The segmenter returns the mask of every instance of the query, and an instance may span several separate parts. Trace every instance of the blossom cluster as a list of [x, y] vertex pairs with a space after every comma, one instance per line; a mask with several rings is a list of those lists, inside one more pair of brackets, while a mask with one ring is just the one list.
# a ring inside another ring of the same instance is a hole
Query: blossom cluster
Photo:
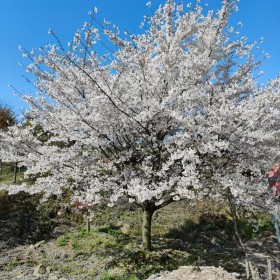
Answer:
[[[36, 79], [34, 84], [38, 90], [35, 96], [24, 97], [30, 106], [27, 125], [19, 125], [0, 135], [1, 143], [1, 159], [9, 161], [16, 161], [27, 167], [26, 176], [36, 177], [35, 184], [25, 191], [42, 192], [48, 197], [53, 194], [60, 195], [68, 188], [73, 194], [73, 201], [86, 205], [93, 205], [103, 200], [113, 204], [120, 198], [124, 197], [142, 207], [160, 208], [173, 201], [184, 199], [199, 200], [206, 196], [221, 199], [230, 191], [239, 204], [254, 205], [255, 199], [265, 193], [264, 185], [260, 179], [279, 159], [279, 104], [279, 78], [262, 88], [257, 87], [253, 72], [259, 63], [252, 55], [256, 45], [247, 43], [245, 37], [239, 37], [228, 23], [231, 13], [237, 9], [236, 1], [223, 1], [223, 5], [216, 13], [212, 10], [206, 11], [198, 5], [190, 6], [184, 12], [184, 6], [169, 0], [152, 15], [144, 20], [145, 33], [122, 35], [117, 27], [111, 27], [110, 22], [96, 26], [85, 24], [65, 50], [58, 39], [57, 45], [48, 45], [32, 53], [23, 53], [33, 59], [27, 69]], [[100, 55], [96, 51], [98, 44], [115, 46], [116, 51]], [[97, 22], [92, 13], [93, 23]]]

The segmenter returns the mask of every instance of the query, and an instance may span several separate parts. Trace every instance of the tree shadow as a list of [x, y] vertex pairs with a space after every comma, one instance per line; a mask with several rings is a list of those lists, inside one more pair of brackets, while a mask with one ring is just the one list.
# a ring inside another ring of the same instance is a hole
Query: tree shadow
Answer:
[[42, 209], [43, 206], [40, 203], [41, 195], [31, 195], [21, 192], [14, 195], [8, 195], [5, 193], [0, 193], [0, 250], [13, 247], [19, 245], [29, 243], [33, 243], [44, 239], [45, 240], [51, 238], [51, 232], [57, 224], [55, 217], [56, 209], [56, 205], [49, 204], [47, 209]]
[[241, 271], [244, 272], [244, 268], [240, 263], [244, 257], [244, 253], [236, 237], [232, 221], [223, 215], [216, 215], [209, 213], [207, 213], [200, 217], [199, 221], [195, 222], [191, 220], [186, 220], [184, 224], [177, 228], [172, 228], [165, 236], [166, 247], [169, 248], [186, 251], [189, 255], [188, 260], [189, 264], [194, 265], [221, 266], [231, 272], [237, 272]]

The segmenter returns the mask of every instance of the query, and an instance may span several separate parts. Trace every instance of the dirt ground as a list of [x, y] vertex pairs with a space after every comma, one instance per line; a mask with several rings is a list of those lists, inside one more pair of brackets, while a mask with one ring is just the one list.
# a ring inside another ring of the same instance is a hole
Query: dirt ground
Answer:
[[[57, 280], [92, 279], [86, 275], [78, 275], [69, 277], [65, 277], [63, 273], [52, 268], [43, 267], [43, 273], [39, 275], [33, 275], [38, 265], [39, 261], [34, 263], [28, 262], [28, 259], [38, 260], [42, 259], [50, 259], [53, 263], [60, 264], [64, 263], [66, 258], [70, 254], [65, 247], [58, 248], [53, 240], [32, 245], [22, 245], [10, 248], [2, 242], [0, 260], [0, 280], [16, 279], [33, 280], [39, 279], [46, 280]], [[261, 236], [246, 243], [249, 258], [253, 264], [254, 268], [258, 268], [260, 279], [268, 279], [267, 268], [267, 259], [271, 259], [272, 268], [275, 280], [280, 279], [280, 252], [275, 235], [266, 233]], [[158, 275], [151, 276], [148, 280], [225, 280], [230, 280], [241, 279], [238, 274], [229, 273], [220, 267], [216, 268], [212, 266], [202, 266], [198, 267], [188, 266], [184, 266], [172, 272], [164, 272]], [[84, 267], [92, 266], [93, 258], [82, 259], [78, 257], [72, 259], [69, 263], [70, 267], [78, 263], [82, 263]]]
[[[253, 268], [256, 269], [260, 279], [264, 280], [268, 279], [268, 258], [271, 262], [273, 277], [274, 280], [280, 280], [280, 250], [275, 236], [268, 232], [257, 238], [251, 240], [245, 243], [248, 254], [247, 256], [253, 265]], [[178, 269], [171, 272], [165, 272], [157, 275], [153, 275], [147, 280], [231, 280], [242, 279], [239, 273], [229, 273], [219, 266], [218, 268], [211, 266], [202, 266], [198, 267], [190, 266], [183, 266]], [[246, 270], [245, 266], [243, 270]]]

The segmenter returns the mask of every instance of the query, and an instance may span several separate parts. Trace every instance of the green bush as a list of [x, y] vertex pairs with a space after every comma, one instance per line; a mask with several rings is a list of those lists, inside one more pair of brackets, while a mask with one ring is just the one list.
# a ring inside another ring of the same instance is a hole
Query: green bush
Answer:
[[243, 215], [240, 217], [239, 224], [239, 229], [242, 236], [244, 240], [248, 240], [258, 236], [259, 235], [266, 231], [274, 232], [274, 226], [273, 221], [271, 216], [262, 214], [258, 214], [260, 215], [255, 215], [247, 216]]

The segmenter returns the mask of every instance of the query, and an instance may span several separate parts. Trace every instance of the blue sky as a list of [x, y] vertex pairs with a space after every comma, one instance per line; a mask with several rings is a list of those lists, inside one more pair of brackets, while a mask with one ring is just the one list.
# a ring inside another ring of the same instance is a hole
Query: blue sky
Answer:
[[[135, 34], [144, 14], [150, 14], [150, 10], [145, 5], [148, 0], [0, 0], [0, 32], [1, 36], [0, 45], [0, 101], [7, 104], [16, 112], [18, 116], [22, 113], [25, 107], [25, 103], [21, 101], [19, 97], [13, 95], [13, 90], [7, 86], [11, 84], [22, 93], [28, 93], [33, 90], [29, 84], [27, 84], [22, 76], [26, 73], [23, 67], [19, 66], [19, 62], [28, 63], [21, 56], [18, 46], [20, 45], [29, 50], [33, 48], [37, 48], [44, 45], [52, 40], [48, 32], [49, 28], [53, 29], [63, 43], [67, 44], [71, 39], [77, 29], [81, 27], [83, 23], [89, 19], [87, 14], [94, 6], [98, 6], [98, 18], [102, 19], [105, 17], [122, 29], [128, 29]], [[258, 39], [264, 36], [264, 42], [261, 47], [272, 56], [270, 59], [265, 61], [260, 68], [266, 73], [262, 79], [263, 82], [270, 78], [275, 78], [280, 72], [280, 0], [241, 0], [239, 4], [239, 12], [235, 13], [231, 20], [233, 26], [240, 21], [244, 24], [241, 30], [242, 35], [247, 36], [250, 42]], [[209, 6], [215, 8], [219, 6], [221, 0], [206, 0], [209, 4]], [[165, 0], [155, 0], [151, 3], [154, 10]], [[191, 0], [185, 1], [185, 3], [194, 2]]]

